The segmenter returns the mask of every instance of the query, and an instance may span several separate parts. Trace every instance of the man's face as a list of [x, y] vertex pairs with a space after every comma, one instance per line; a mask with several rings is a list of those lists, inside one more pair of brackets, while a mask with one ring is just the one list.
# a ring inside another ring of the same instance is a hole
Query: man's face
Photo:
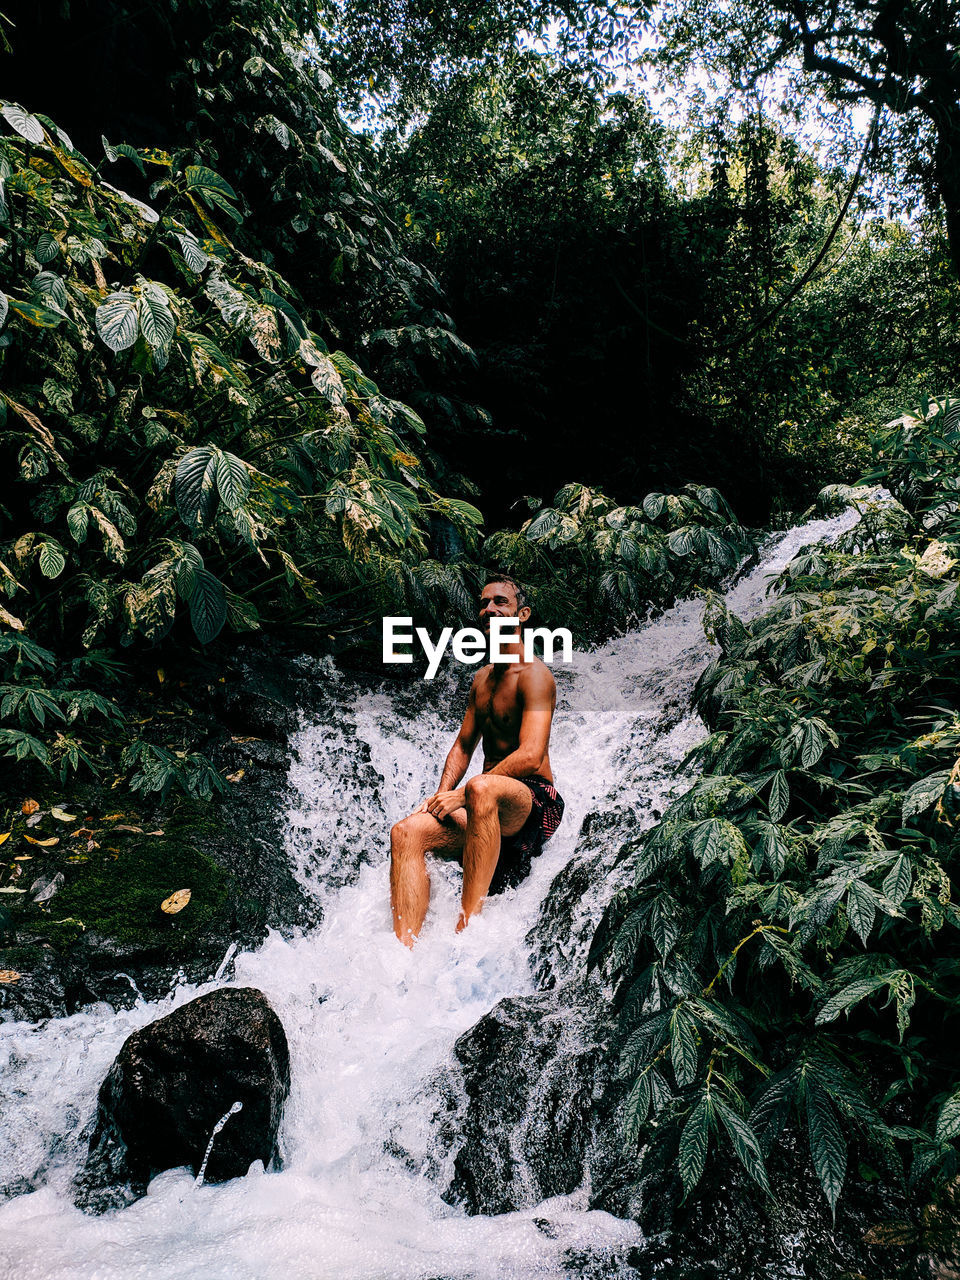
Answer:
[[490, 619], [495, 616], [508, 617], [519, 617], [522, 624], [531, 613], [527, 606], [519, 610], [516, 589], [512, 584], [493, 580], [485, 586], [481, 595], [479, 606], [480, 625], [485, 634], [489, 635]]

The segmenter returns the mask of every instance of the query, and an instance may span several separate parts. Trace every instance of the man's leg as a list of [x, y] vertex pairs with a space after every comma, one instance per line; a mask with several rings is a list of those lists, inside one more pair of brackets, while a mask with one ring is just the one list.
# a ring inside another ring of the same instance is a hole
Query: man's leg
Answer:
[[464, 846], [466, 815], [465, 810], [457, 810], [441, 823], [428, 813], [415, 813], [395, 824], [391, 831], [391, 902], [395, 934], [403, 944], [411, 948], [421, 930], [429, 904], [430, 886], [424, 855], [429, 851], [458, 851]]
[[500, 852], [501, 836], [511, 836], [520, 830], [530, 813], [532, 806], [531, 790], [518, 780], [501, 775], [479, 774], [466, 784], [466, 836], [463, 848], [463, 886], [460, 918], [457, 924], [457, 933], [465, 928], [470, 917], [480, 911], [495, 871]]

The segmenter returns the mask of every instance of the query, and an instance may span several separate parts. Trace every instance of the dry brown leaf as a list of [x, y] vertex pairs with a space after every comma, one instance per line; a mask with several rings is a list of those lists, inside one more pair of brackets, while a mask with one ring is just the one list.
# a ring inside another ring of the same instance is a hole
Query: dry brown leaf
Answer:
[[39, 811], [40, 807], [39, 803], [33, 799], [26, 799], [21, 806], [21, 812], [25, 815], [29, 816]]
[[15, 631], [19, 632], [25, 630], [25, 624], [18, 618], [0, 604], [0, 621]]
[[863, 1239], [867, 1244], [891, 1247], [901, 1247], [916, 1243], [918, 1234], [917, 1229], [907, 1222], [892, 1222], [894, 1223], [878, 1224], [873, 1226], [865, 1233]]
[[0, 983], [7, 984], [19, 981], [21, 975], [19, 972], [12, 970], [0, 970]]
[[159, 668], [157, 671], [157, 678], [159, 683], [163, 685], [165, 678], [165, 672], [163, 668]]
[[26, 825], [31, 828], [37, 826], [42, 820], [44, 814], [43, 811], [36, 813], [27, 818]]
[[155, 837], [162, 836], [165, 834], [164, 830], [160, 829], [145, 833], [146, 835]]
[[38, 846], [46, 848], [56, 846], [60, 841], [60, 837], [52, 837], [45, 839], [40, 839], [24, 834], [22, 838], [29, 843]]
[[91, 260], [91, 264], [98, 287], [103, 295], [106, 293], [108, 288], [106, 278], [98, 261], [95, 258]]
[[140, 834], [143, 834], [143, 828], [136, 826], [123, 824], [119, 824], [114, 827], [114, 831], [122, 831]]
[[13, 860], [16, 862], [21, 862], [33, 859], [33, 855], [19, 855]]
[[95, 833], [94, 829], [86, 827], [82, 827], [69, 834], [71, 838], [87, 838], [92, 837]]
[[236, 744], [244, 744], [262, 740], [261, 738], [254, 736], [232, 736], [231, 741]]
[[86, 846], [87, 852], [91, 852], [95, 849], [100, 847], [99, 843], [92, 839], [88, 839]]
[[115, 813], [104, 816], [103, 821], [108, 822], [112, 822], [126, 816], [128, 816], [123, 813]]
[[171, 895], [161, 903], [161, 911], [171, 915], [176, 914], [183, 910], [189, 902], [191, 898], [191, 889], [181, 889]]
[[53, 806], [50, 811], [52, 816], [60, 822], [69, 823], [73, 822], [77, 820], [77, 815], [67, 813], [61, 808], [57, 806]]
[[4, 833], [0, 833], [0, 844], [2, 844], [9, 838], [12, 833], [10, 830]]
[[238, 783], [243, 777], [245, 773], [245, 768], [241, 768], [234, 773], [226, 775], [226, 780], [231, 783]]

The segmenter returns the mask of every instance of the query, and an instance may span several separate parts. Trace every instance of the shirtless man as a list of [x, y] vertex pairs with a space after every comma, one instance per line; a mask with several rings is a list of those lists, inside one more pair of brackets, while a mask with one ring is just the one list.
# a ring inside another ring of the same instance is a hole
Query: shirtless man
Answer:
[[[494, 577], [483, 588], [479, 610], [481, 627], [489, 637], [492, 616], [517, 617], [520, 622], [516, 642], [509, 641], [509, 628], [501, 638], [500, 649], [511, 661], [483, 666], [474, 677], [463, 722], [445, 763], [437, 792], [391, 829], [391, 902], [396, 936], [410, 948], [421, 932], [429, 902], [430, 885], [425, 858], [427, 851], [463, 855], [463, 886], [457, 932], [464, 930], [471, 916], [480, 911], [500, 861], [501, 879], [511, 863], [523, 870], [558, 826], [565, 805], [554, 788], [548, 746], [557, 688], [550, 670], [539, 658], [524, 662], [521, 632], [530, 614], [521, 587], [510, 577]], [[484, 770], [459, 788], [479, 739], [483, 741]]]

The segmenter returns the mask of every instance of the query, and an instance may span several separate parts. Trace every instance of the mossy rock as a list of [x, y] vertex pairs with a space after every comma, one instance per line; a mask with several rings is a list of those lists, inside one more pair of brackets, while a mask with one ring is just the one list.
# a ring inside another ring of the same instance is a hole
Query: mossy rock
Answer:
[[42, 945], [38, 944], [34, 946], [18, 944], [6, 947], [0, 947], [0, 970], [10, 971], [22, 973], [31, 971], [38, 967], [44, 958]]
[[[16, 912], [16, 927], [67, 950], [85, 934], [117, 944], [118, 953], [147, 952], [153, 958], [174, 960], [219, 946], [234, 929], [236, 895], [233, 877], [188, 839], [177, 834], [155, 837], [126, 834], [110, 847], [94, 850], [83, 863], [65, 860], [53, 869], [51, 858], [46, 861], [44, 871], [62, 870], [65, 882], [44, 911], [29, 902]], [[164, 914], [160, 905], [176, 891], [190, 889], [190, 902], [176, 915]]]

